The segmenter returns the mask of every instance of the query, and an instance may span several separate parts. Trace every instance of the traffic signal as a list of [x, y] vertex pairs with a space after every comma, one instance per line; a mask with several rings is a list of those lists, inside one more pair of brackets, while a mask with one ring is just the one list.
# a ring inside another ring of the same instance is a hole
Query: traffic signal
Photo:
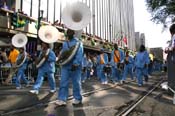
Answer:
[[17, 13], [13, 13], [11, 20], [11, 26], [12, 24], [15, 28], [18, 27], [18, 17]]

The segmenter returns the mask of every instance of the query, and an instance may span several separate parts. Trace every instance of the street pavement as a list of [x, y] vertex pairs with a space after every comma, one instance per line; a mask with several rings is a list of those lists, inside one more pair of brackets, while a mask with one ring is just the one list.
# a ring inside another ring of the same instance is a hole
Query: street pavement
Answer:
[[[67, 103], [67, 106], [61, 107], [56, 106], [53, 102], [51, 102], [47, 104], [49, 101], [53, 101], [57, 99], [57, 96], [58, 92], [57, 92], [53, 94], [49, 93], [49, 88], [46, 81], [45, 83], [44, 83], [38, 95], [36, 95], [29, 93], [29, 91], [32, 87], [32, 86], [28, 88], [24, 88], [20, 90], [16, 90], [14, 85], [10, 86], [1, 86], [0, 89], [1, 93], [0, 94], [0, 114], [2, 115], [13, 116], [115, 116], [119, 112], [121, 108], [132, 102], [134, 100], [140, 96], [140, 94], [148, 90], [148, 88], [161, 78], [160, 75], [156, 75], [151, 77], [148, 83], [145, 83], [143, 87], [138, 87], [137, 83], [135, 81], [131, 81], [129, 77], [126, 83], [118, 85], [115, 86], [114, 84], [110, 83], [106, 85], [102, 85], [99, 81], [95, 79], [87, 80], [85, 84], [84, 82], [82, 86], [83, 90], [82, 93], [84, 93], [102, 88], [109, 88], [106, 90], [96, 91], [96, 92], [89, 94], [83, 96], [83, 104], [77, 106], [73, 106], [71, 97], [72, 93], [72, 88], [70, 84], [69, 96], [70, 95], [69, 99]], [[20, 111], [25, 110], [22, 112], [16, 112], [22, 110]], [[57, 84], [59, 88], [59, 84], [57, 83]], [[44, 106], [43, 103], [46, 103]], [[23, 109], [25, 108], [26, 110]]]

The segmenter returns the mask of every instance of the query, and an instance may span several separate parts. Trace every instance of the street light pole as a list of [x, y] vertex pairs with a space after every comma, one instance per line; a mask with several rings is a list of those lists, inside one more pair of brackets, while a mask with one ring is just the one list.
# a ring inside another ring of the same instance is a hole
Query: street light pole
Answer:
[[[38, 19], [37, 23], [38, 21], [37, 34], [37, 44], [41, 42], [40, 41], [38, 34], [40, 27], [41, 23], [40, 25], [41, 19], [40, 12], [41, 0], [39, 0], [38, 7]], [[43, 10], [42, 13], [43, 15]]]

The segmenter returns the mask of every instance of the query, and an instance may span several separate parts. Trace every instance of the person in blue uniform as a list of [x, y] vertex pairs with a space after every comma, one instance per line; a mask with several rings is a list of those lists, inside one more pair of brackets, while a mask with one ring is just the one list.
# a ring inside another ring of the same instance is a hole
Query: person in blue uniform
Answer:
[[93, 67], [93, 63], [90, 57], [90, 55], [88, 55], [87, 58], [87, 79], [90, 79], [91, 75], [91, 71]]
[[120, 49], [119, 49], [117, 44], [114, 44], [114, 49], [111, 53], [111, 59], [110, 63], [112, 67], [112, 80], [116, 85], [119, 81], [120, 83], [120, 81], [122, 77], [121, 76], [121, 72], [119, 70], [117, 65], [119, 65], [119, 64], [124, 62], [124, 52]]
[[69, 29], [68, 28], [66, 37], [68, 40], [63, 43], [62, 49], [60, 54], [61, 54], [65, 51], [70, 50], [71, 47], [75, 45], [78, 45], [78, 48], [73, 57], [70, 61], [63, 65], [62, 64], [61, 74], [61, 78], [59, 90], [58, 95], [58, 100], [54, 103], [59, 106], [66, 105], [66, 102], [68, 98], [69, 88], [69, 82], [72, 81], [73, 89], [73, 95], [74, 99], [72, 104], [75, 105], [80, 104], [82, 103], [81, 86], [81, 73], [82, 69], [83, 53], [83, 46], [82, 42], [79, 41], [77, 37], [76, 39], [74, 36], [75, 32], [73, 30]]
[[[141, 45], [140, 48], [139, 52], [136, 54], [135, 61], [136, 75], [139, 87], [140, 86], [144, 85], [143, 84], [143, 77], [145, 76], [146, 76], [147, 71], [149, 62], [149, 55], [146, 50], [144, 45]], [[148, 81], [146, 79], [148, 78], [145, 77], [145, 81]]]
[[81, 80], [83, 84], [87, 78], [87, 57], [85, 53], [83, 58], [82, 65], [82, 71]]
[[99, 75], [101, 83], [103, 84], [107, 84], [108, 83], [107, 78], [103, 70], [105, 65], [108, 64], [108, 56], [105, 52], [104, 54], [104, 49], [101, 49], [101, 53], [98, 57], [97, 55], [97, 63], [99, 66], [99, 70], [96, 71], [99, 71]]
[[129, 55], [129, 51], [126, 51], [124, 63], [125, 63], [123, 75], [121, 83], [122, 82], [123, 83], [126, 79], [128, 75], [128, 73], [133, 81], [133, 71], [132, 73], [133, 69], [134, 61], [132, 57]]
[[148, 82], [149, 77], [148, 74], [148, 67], [150, 63], [149, 54], [145, 48], [144, 54], [146, 55], [144, 56], [147, 56], [145, 60], [146, 60], [146, 62], [143, 73], [145, 82]]
[[41, 46], [42, 48], [42, 52], [41, 50], [40, 57], [42, 53], [47, 51], [49, 48], [49, 52], [48, 55], [43, 56], [45, 57], [45, 60], [42, 65], [38, 68], [38, 72], [37, 79], [33, 87], [33, 90], [30, 90], [31, 93], [38, 94], [39, 92], [39, 90], [42, 85], [45, 74], [46, 75], [48, 79], [50, 87], [50, 92], [52, 93], [56, 92], [56, 87], [54, 75], [55, 71], [55, 68], [56, 56], [52, 49], [51, 50], [49, 44], [43, 42]]
[[25, 73], [25, 71], [27, 68], [28, 63], [29, 59], [27, 53], [25, 51], [24, 47], [23, 47], [19, 49], [20, 54], [18, 56], [17, 61], [22, 58], [20, 57], [24, 57], [25, 54], [26, 58], [23, 64], [19, 67], [18, 68], [16, 80], [16, 89], [21, 89], [21, 87], [22, 87], [20, 82], [21, 80], [25, 82], [27, 86], [29, 86], [29, 82], [26, 78]]

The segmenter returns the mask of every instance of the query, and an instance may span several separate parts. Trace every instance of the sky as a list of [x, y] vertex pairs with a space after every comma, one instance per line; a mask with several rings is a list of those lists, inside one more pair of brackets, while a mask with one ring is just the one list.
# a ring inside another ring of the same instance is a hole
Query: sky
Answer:
[[150, 48], [157, 47], [163, 47], [163, 48], [167, 47], [167, 46], [166, 42], [171, 39], [170, 38], [169, 29], [167, 29], [163, 32], [162, 33], [163, 25], [159, 24], [157, 24], [153, 23], [150, 19], [151, 19], [151, 15], [147, 10], [147, 9], [146, 5], [145, 0], [133, 0], [134, 2], [134, 8], [135, 28], [135, 32], [145, 33], [146, 42], [146, 46]]

